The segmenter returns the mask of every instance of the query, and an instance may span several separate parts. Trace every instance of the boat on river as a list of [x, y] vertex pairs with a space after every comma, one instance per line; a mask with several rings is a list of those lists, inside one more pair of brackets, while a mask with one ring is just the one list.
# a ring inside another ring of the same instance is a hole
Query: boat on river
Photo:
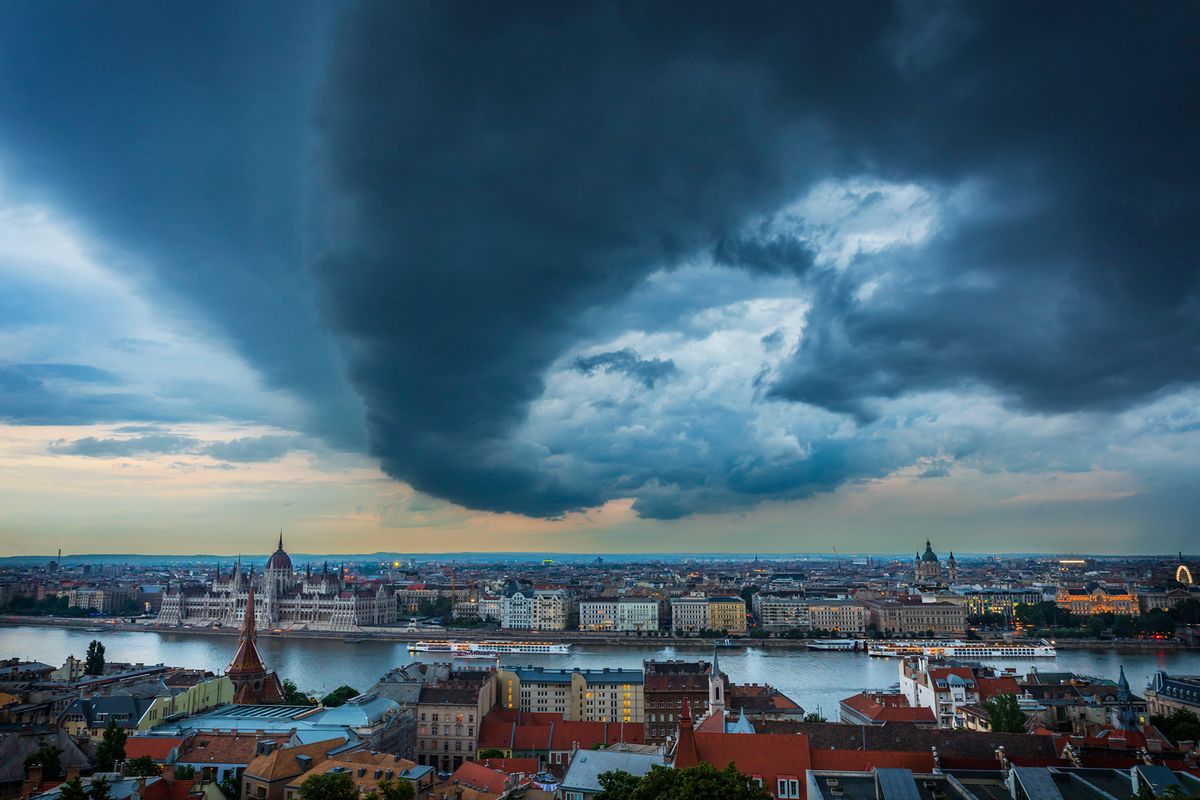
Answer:
[[419, 641], [408, 646], [411, 652], [445, 653], [455, 655], [480, 653], [487, 654], [493, 653], [526, 654], [568, 654], [571, 644], [534, 641], [515, 641], [483, 640], [481, 641]]
[[854, 639], [823, 639], [810, 641], [806, 643], [806, 647], [811, 650], [828, 651], [859, 651], [865, 649], [865, 643]]
[[975, 641], [953, 640], [949, 641], [927, 640], [908, 640], [874, 641], [867, 643], [867, 653], [874, 657], [891, 657], [922, 656], [930, 658], [1055, 658], [1057, 653], [1053, 642], [1043, 639], [1022, 641]]

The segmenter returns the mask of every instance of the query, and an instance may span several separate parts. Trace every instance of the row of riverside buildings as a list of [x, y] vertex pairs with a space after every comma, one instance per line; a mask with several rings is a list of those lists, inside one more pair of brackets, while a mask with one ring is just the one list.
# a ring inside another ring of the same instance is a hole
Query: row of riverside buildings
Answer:
[[[187, 674], [163, 666], [122, 669], [118, 675], [81, 679], [59, 694], [66, 704], [37, 730], [0, 732], [0, 776], [8, 759], [22, 764], [52, 735], [63, 751], [63, 769], [54, 777], [32, 765], [3, 797], [59, 800], [66, 770], [87, 771], [93, 749], [110, 721], [130, 732], [124, 758], [146, 757], [163, 766], [163, 775], [131, 779], [118, 770], [105, 777], [121, 800], [222, 800], [220, 785], [237, 787], [236, 800], [297, 800], [306, 779], [330, 773], [346, 775], [362, 797], [389, 780], [409, 782], [418, 800], [592, 800], [601, 790], [598, 776], [614, 768], [643, 774], [650, 769], [732, 764], [778, 800], [835, 800], [851, 789], [855, 800], [977, 800], [981, 797], [1023, 800], [1111, 800], [1146, 784], [1159, 795], [1170, 785], [1190, 793], [1199, 789], [1195, 742], [1171, 742], [1147, 721], [1147, 702], [1133, 696], [1123, 674], [1115, 684], [1081, 685], [1076, 676], [992, 674], [972, 665], [901, 661], [899, 699], [869, 698], [878, 706], [922, 711], [902, 720], [870, 716], [853, 697], [843, 703], [843, 723], [806, 722], [803, 708], [770, 686], [737, 684], [721, 668], [717, 648], [710, 659], [645, 661], [639, 669], [557, 669], [453, 663], [413, 663], [391, 670], [361, 695], [338, 707], [286, 705], [281, 680], [265, 665], [255, 642], [259, 613], [255, 585], [249, 586], [237, 650], [225, 675]], [[982, 702], [1009, 692], [1019, 696], [1033, 723], [1025, 734], [989, 731]], [[0, 675], [36, 689], [57, 670], [34, 662], [5, 663]], [[1163, 675], [1152, 686], [1161, 703], [1188, 703], [1196, 684]], [[177, 687], [148, 705], [142, 702], [171, 681]], [[1078, 717], [1058, 718], [1064, 704], [1080, 710]], [[176, 777], [175, 767], [195, 769], [195, 777]]]
[[[958, 584], [960, 569], [952, 553], [944, 564], [929, 543], [914, 557], [911, 573], [891, 584], [817, 582], [806, 586], [803, 573], [727, 573], [710, 582], [697, 573], [677, 577], [674, 583], [647, 580], [616, 585], [593, 579], [591, 585], [548, 573], [545, 583], [508, 576], [465, 586], [441, 585], [355, 578], [343, 567], [296, 568], [283, 546], [282, 534], [263, 571], [243, 570], [240, 561], [227, 572], [219, 568], [202, 582], [167, 582], [155, 620], [160, 626], [241, 626], [250, 589], [255, 588], [257, 625], [282, 629], [350, 630], [402, 624], [404, 617], [425, 614], [447, 600], [454, 617], [493, 623], [506, 630], [610, 632], [622, 634], [747, 635], [753, 623], [764, 632], [821, 631], [843, 636], [884, 635], [962, 636], [969, 617], [1000, 615], [1011, 622], [1019, 605], [1049, 601], [1080, 616], [1104, 613], [1132, 615], [1200, 596], [1195, 586], [1180, 585], [1136, 589], [1097, 581], [1048, 583], [1030, 586]], [[112, 594], [80, 588], [70, 602], [97, 608], [112, 606]]]

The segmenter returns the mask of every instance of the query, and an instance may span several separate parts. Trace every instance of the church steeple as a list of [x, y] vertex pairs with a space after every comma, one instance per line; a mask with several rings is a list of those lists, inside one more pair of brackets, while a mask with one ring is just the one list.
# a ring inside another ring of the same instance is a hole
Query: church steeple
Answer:
[[714, 643], [712, 664], [712, 668], [709, 678], [709, 716], [725, 710], [724, 681], [719, 667], [717, 647]]
[[247, 704], [278, 703], [283, 701], [282, 686], [276, 674], [267, 670], [256, 647], [255, 587], [251, 581], [248, 591], [238, 650], [228, 668], [226, 674], [234, 686], [234, 704]]

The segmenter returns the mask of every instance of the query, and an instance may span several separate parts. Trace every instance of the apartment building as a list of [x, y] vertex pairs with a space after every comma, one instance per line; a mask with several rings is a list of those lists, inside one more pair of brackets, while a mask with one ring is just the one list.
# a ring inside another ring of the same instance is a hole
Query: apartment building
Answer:
[[586, 631], [606, 631], [629, 632], [658, 630], [659, 610], [658, 602], [652, 598], [632, 597], [592, 598], [579, 602], [579, 629]]
[[741, 597], [725, 596], [710, 597], [698, 592], [694, 592], [688, 595], [671, 599], [671, 627], [675, 632], [691, 633], [706, 629], [726, 632], [734, 635], [743, 634], [747, 631], [745, 602]]
[[745, 602], [741, 597], [727, 596], [720, 596], [708, 598], [708, 622], [707, 627], [711, 630], [721, 631], [731, 635], [744, 635], [747, 631], [747, 611]]
[[673, 631], [687, 633], [696, 632], [709, 626], [708, 598], [702, 594], [693, 594], [683, 597], [674, 598], [670, 601], [671, 611], [671, 627]]
[[418, 763], [435, 767], [440, 771], [453, 771], [465, 760], [473, 760], [478, 747], [479, 724], [495, 702], [496, 674], [489, 671], [456, 671], [447, 680], [436, 685], [421, 688], [417, 708], [417, 745]]
[[497, 674], [500, 708], [538, 713], [558, 713], [567, 721], [624, 722], [642, 722], [644, 718], [644, 681], [642, 671], [604, 668], [599, 670], [548, 669], [539, 667], [500, 669]]
[[[572, 593], [565, 589], [529, 589], [513, 583], [500, 599], [500, 618], [503, 629], [559, 631], [573, 628], [577, 615], [577, 604]], [[481, 607], [478, 613], [483, 618], [485, 610]]]
[[808, 629], [824, 630], [846, 635], [863, 635], [867, 627], [867, 609], [860, 603], [852, 600], [840, 599], [828, 599], [824, 600], [810, 600], [808, 604]]
[[960, 604], [926, 600], [918, 596], [899, 597], [865, 601], [869, 625], [886, 634], [960, 636], [966, 632], [966, 606]]

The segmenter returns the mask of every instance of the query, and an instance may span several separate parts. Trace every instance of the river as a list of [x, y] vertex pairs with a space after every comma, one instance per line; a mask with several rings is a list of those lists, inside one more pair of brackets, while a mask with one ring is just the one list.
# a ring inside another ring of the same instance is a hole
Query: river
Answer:
[[[853, 653], [753, 648], [720, 650], [720, 667], [735, 683], [769, 683], [809, 710], [835, 719], [839, 700], [865, 688], [885, 688], [898, 683], [897, 662]], [[81, 658], [93, 637], [103, 640], [108, 661], [139, 662], [223, 671], [237, 646], [234, 637], [183, 633], [106, 631], [102, 633], [67, 628], [20, 626], [0, 628], [0, 655], [40, 661], [58, 666], [71, 654]], [[368, 641], [352, 644], [333, 639], [262, 637], [258, 646], [268, 666], [306, 691], [323, 693], [345, 683], [363, 691], [388, 669], [413, 660], [403, 642]], [[1119, 653], [1111, 650], [1062, 651], [1056, 659], [1016, 660], [990, 659], [993, 666], [1025, 669], [1034, 664], [1044, 670], [1069, 671], [1114, 678], [1122, 664], [1135, 691], [1139, 691], [1159, 668], [1175, 674], [1200, 674], [1200, 652], [1153, 652]], [[588, 668], [615, 667], [640, 668], [643, 659], [695, 659], [712, 655], [706, 646], [630, 647], [576, 645], [569, 655], [503, 656], [505, 665], [535, 665], [557, 668]], [[436, 660], [435, 655], [419, 654], [423, 660]]]

